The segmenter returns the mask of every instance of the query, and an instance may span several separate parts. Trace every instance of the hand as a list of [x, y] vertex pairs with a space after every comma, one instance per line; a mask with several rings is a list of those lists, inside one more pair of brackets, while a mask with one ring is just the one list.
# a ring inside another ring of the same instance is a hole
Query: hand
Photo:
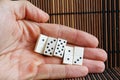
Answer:
[[[43, 79], [57, 79], [62, 78], [81, 77], [86, 75], [89, 73], [99, 73], [103, 72], [105, 67], [104, 62], [107, 58], [106, 52], [104, 50], [97, 48], [98, 44], [98, 40], [93, 36], [85, 32], [66, 27], [66, 26], [54, 24], [41, 23], [46, 22], [49, 18], [49, 17], [46, 13], [34, 6], [30, 3], [25, 1], [5, 1], [7, 2], [2, 2], [0, 6], [0, 15], [1, 19], [0, 24], [0, 39], [1, 37], [0, 44], [0, 79], [3, 80], [14, 80]], [[53, 57], [46, 57], [34, 52], [34, 48], [39, 34], [44, 34], [48, 36], [55, 37], [59, 37], [67, 40], [69, 44], [85, 47], [84, 57], [83, 66], [69, 65], [64, 65], [60, 63], [62, 63], [62, 59], [57, 58]]]

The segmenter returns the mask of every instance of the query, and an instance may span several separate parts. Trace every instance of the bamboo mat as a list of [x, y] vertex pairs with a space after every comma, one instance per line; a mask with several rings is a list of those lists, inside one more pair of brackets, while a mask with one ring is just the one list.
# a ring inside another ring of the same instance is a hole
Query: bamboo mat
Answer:
[[[117, 75], [118, 72], [120, 77], [120, 73], [119, 71], [120, 69], [116, 71], [115, 67], [120, 67], [120, 25], [119, 27], [120, 19], [119, 21], [120, 15], [120, 1], [118, 0], [28, 0], [30, 1], [35, 5], [41, 9], [45, 11], [50, 14], [50, 18], [49, 22], [52, 23], [61, 24], [69, 26], [73, 28], [74, 28], [85, 31], [94, 35], [99, 39], [99, 48], [101, 48], [105, 49], [108, 54], [108, 60], [105, 62], [106, 66], [106, 71], [103, 73], [99, 75], [103, 76], [101, 77], [97, 74], [91, 74], [84, 78], [82, 79], [91, 80], [106, 80], [104, 79], [113, 80], [113, 79], [117, 80], [117, 78], [114, 78], [114, 75]], [[111, 75], [113, 71], [115, 73], [112, 77]], [[81, 80], [79, 79], [74, 79], [77, 80]], [[73, 80], [72, 78], [71, 80]], [[104, 74], [106, 75], [103, 75]], [[108, 77], [105, 77], [106, 76]]]

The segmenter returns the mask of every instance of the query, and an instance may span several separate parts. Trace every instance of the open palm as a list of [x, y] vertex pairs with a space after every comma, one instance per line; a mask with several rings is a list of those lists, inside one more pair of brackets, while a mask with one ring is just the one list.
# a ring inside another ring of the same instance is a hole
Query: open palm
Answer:
[[[30, 3], [25, 1], [8, 1], [6, 2], [1, 2], [0, 9], [0, 15], [1, 19], [0, 24], [0, 39], [1, 37], [0, 44], [0, 79], [3, 80], [15, 80], [36, 79], [55, 79], [62, 78], [79, 77], [87, 75], [87, 73], [98, 73], [103, 72], [105, 67], [104, 64], [105, 59], [106, 61], [107, 56], [105, 51], [101, 49], [96, 48], [98, 44], [98, 40], [93, 36], [85, 32], [66, 27], [66, 26], [54, 24], [42, 23], [45, 22], [49, 19], [49, 17], [46, 13], [34, 6]], [[67, 65], [60, 64], [62, 63], [62, 59], [57, 58], [53, 57], [46, 57], [34, 52], [34, 49], [36, 41], [39, 35], [40, 34], [44, 34], [48, 36], [55, 37], [59, 37], [67, 40], [69, 44], [85, 47], [83, 66]]]

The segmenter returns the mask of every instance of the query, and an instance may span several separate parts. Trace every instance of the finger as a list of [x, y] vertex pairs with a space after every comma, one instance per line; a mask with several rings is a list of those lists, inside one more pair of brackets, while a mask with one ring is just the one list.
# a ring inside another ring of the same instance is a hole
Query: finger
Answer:
[[[106, 61], [107, 59], [107, 55], [105, 51], [101, 49], [95, 48], [85, 48], [84, 53], [84, 59], [94, 60], [99, 61]], [[45, 63], [50, 64], [61, 64], [62, 63], [62, 59], [55, 57], [48, 57], [44, 56], [45, 62]]]
[[90, 74], [91, 73], [102, 73], [103, 72], [105, 68], [105, 64], [101, 61], [98, 61], [85, 59], [83, 61], [83, 65], [87, 67]]
[[[105, 67], [104, 62], [95, 60], [85, 59], [83, 61], [83, 65], [87, 67], [88, 67], [89, 73], [100, 73], [104, 71]], [[53, 57], [49, 58], [47, 58], [49, 57], [45, 58], [45, 63], [50, 64], [62, 64], [62, 59], [58, 58], [51, 58]]]
[[79, 66], [65, 65], [57, 65], [53, 64], [55, 65], [51, 64], [42, 64], [44, 65], [40, 65], [38, 68], [38, 72], [36, 77], [34, 78], [37, 79], [55, 79], [66, 78], [81, 77], [87, 75], [88, 71], [88, 69], [84, 66]]
[[[89, 73], [100, 73], [104, 71], [105, 67], [105, 66], [104, 62], [95, 60], [85, 59], [83, 61], [83, 66], [84, 66], [88, 67]], [[53, 61], [54, 60], [53, 62], [51, 58], [51, 63], [49, 58], [48, 61], [49, 59], [48, 63], [55, 64], [62, 64], [62, 58], [60, 61], [59, 57], [57, 60], [57, 58], [55, 59], [54, 57]]]
[[[45, 22], [49, 19], [49, 15], [43, 11], [31, 4], [30, 2], [26, 1], [14, 1], [14, 5], [13, 5], [15, 16], [16, 14], [16, 19], [18, 20], [22, 19], [26, 19], [31, 20], [37, 22]], [[12, 2], [13, 4], [13, 1]]]
[[98, 42], [97, 38], [92, 35], [89, 34], [85, 32], [70, 28], [67, 27], [62, 25], [52, 24], [44, 24], [40, 23], [39, 25], [42, 33], [43, 34], [54, 37], [66, 39], [69, 43], [81, 46], [88, 47], [97, 47], [98, 46]]
[[107, 59], [107, 54], [103, 49], [95, 48], [85, 48], [84, 53], [84, 58], [87, 59], [95, 60], [102, 61], [106, 61]]

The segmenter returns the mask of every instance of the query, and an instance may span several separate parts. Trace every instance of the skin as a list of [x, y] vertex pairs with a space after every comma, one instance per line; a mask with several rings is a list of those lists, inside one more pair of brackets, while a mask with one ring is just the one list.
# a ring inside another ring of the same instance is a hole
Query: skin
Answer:
[[[39, 9], [33, 5], [29, 2], [25, 1], [2, 1], [4, 2], [0, 2], [0, 19], [1, 17], [0, 24], [0, 39], [1, 37], [0, 44], [0, 80], [22, 80], [49, 79], [58, 79], [63, 78], [80, 77], [85, 76], [89, 73], [100, 73], [104, 71], [105, 67], [104, 63], [107, 59], [107, 55], [105, 51], [96, 47], [98, 46], [98, 41], [96, 37], [85, 32], [73, 29], [63, 25], [45, 23], [49, 18], [48, 14]], [[68, 43], [74, 46], [80, 46], [85, 48], [83, 64], [82, 66], [72, 65], [65, 65], [61, 64], [63, 60], [55, 57], [47, 57], [34, 52], [34, 48], [38, 37], [41, 33], [42, 34], [53, 37], [67, 39]]]

